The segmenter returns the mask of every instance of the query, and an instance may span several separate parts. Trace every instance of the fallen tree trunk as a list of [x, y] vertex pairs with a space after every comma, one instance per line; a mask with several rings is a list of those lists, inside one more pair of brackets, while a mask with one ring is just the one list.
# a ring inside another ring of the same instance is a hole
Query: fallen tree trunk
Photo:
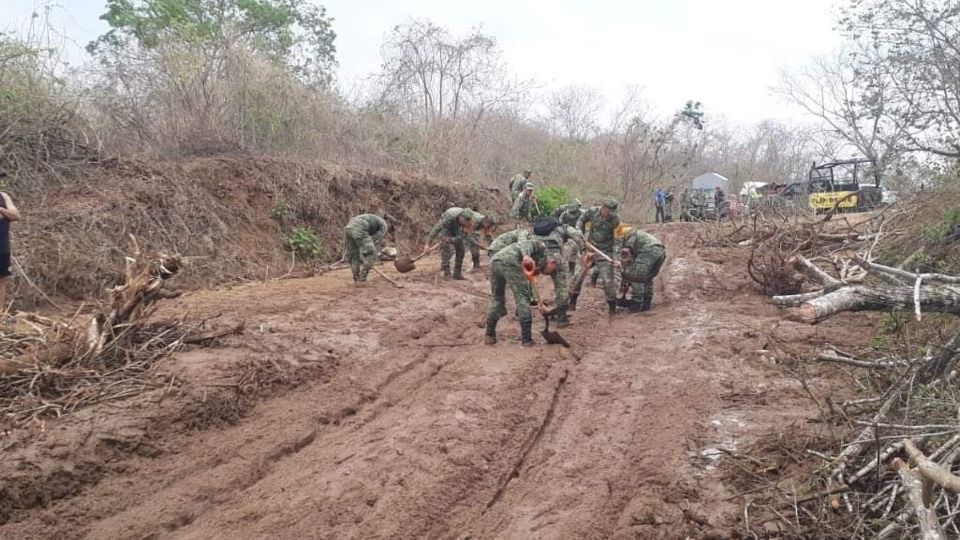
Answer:
[[810, 299], [811, 293], [774, 297], [773, 301], [778, 305], [787, 306], [800, 304], [793, 317], [802, 322], [817, 323], [839, 312], [850, 311], [879, 310], [893, 308], [905, 309], [913, 304], [918, 297], [921, 311], [960, 314], [960, 287], [942, 284], [930, 283], [921, 286], [917, 295], [914, 287], [856, 285], [840, 288]]
[[915, 445], [910, 439], [904, 439], [903, 443], [912, 461], [916, 463], [918, 471], [926, 479], [937, 484], [942, 487], [955, 493], [960, 493], [960, 477], [951, 473], [925, 456]]

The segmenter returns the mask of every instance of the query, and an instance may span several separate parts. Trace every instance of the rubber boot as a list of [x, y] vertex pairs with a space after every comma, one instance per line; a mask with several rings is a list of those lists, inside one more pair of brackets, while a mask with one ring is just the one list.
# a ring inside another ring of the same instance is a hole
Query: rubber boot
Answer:
[[645, 312], [650, 310], [652, 306], [653, 291], [649, 287], [643, 296], [641, 304], [640, 311]]
[[462, 262], [461, 260], [460, 264], [455, 265], [452, 277], [452, 279], [457, 280], [465, 280], [465, 279], [462, 273]]
[[443, 277], [446, 278], [450, 278], [451, 274], [449, 266], [444, 266], [440, 269], [442, 269]]
[[567, 310], [573, 312], [571, 311], [576, 311], [576, 306], [579, 295], [579, 292], [570, 294], [568, 306]]
[[617, 308], [617, 303], [616, 299], [611, 301], [607, 301], [608, 307], [608, 314], [613, 316], [616, 312]]
[[478, 254], [474, 254], [476, 255], [472, 255], [472, 271], [478, 271], [480, 268], [480, 255]]
[[528, 320], [526, 321], [520, 321], [521, 329], [521, 345], [525, 347], [529, 347], [535, 345], [532, 336], [532, 320]]
[[497, 321], [486, 320], [486, 328], [484, 342], [487, 345], [493, 345], [497, 343], [496, 331], [496, 327]]
[[642, 304], [642, 299], [638, 298], [630, 298], [628, 308], [630, 313], [639, 313], [643, 311], [642, 307], [643, 303]]
[[567, 314], [568, 306], [560, 306], [554, 316], [555, 324], [556, 328], [564, 328], [569, 326], [570, 322], [569, 318]]

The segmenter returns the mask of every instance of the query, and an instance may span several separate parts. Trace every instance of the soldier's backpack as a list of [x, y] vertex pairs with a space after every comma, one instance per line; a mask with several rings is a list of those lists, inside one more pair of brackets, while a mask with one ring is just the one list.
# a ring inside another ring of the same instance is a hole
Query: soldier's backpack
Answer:
[[555, 217], [540, 217], [533, 223], [533, 231], [536, 236], [545, 236], [550, 234], [560, 223]]

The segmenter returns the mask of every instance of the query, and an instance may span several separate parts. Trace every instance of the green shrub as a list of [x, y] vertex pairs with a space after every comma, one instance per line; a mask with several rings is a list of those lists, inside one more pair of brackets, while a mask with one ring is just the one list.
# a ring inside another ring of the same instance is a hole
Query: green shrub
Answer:
[[271, 212], [271, 217], [278, 222], [282, 224], [290, 215], [291, 209], [289, 205], [282, 197], [278, 197], [275, 202]]
[[323, 248], [320, 240], [312, 230], [305, 228], [298, 228], [289, 233], [284, 243], [286, 249], [292, 252], [308, 258], [320, 258], [323, 254]]
[[945, 239], [960, 230], [960, 208], [950, 208], [946, 213], [943, 220], [929, 227], [924, 231], [924, 235], [928, 241], [937, 242]]
[[569, 203], [572, 199], [567, 189], [561, 186], [543, 186], [535, 189], [535, 194], [541, 214], [545, 216], [551, 216], [556, 208], [564, 204]]

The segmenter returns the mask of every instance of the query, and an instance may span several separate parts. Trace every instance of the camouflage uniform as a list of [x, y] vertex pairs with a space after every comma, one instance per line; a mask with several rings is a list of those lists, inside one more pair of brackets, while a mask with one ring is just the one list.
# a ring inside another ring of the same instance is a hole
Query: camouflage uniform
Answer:
[[441, 269], [445, 277], [450, 277], [450, 260], [455, 257], [454, 271], [453, 275], [454, 279], [463, 279], [462, 272], [463, 261], [465, 254], [465, 245], [467, 233], [460, 222], [460, 217], [467, 217], [473, 219], [474, 213], [468, 208], [452, 207], [443, 212], [441, 218], [430, 232], [427, 242], [431, 245], [442, 236], [447, 240], [441, 247], [440, 251], [441, 257]]
[[351, 219], [345, 227], [347, 254], [354, 282], [365, 282], [368, 274], [378, 258], [377, 244], [382, 241], [388, 230], [388, 226], [385, 220], [375, 214], [361, 214]]
[[537, 207], [532, 193], [528, 196], [521, 192], [514, 202], [510, 216], [511, 218], [529, 223], [535, 221], [538, 216]]
[[[593, 207], [586, 211], [578, 220], [577, 227], [592, 245], [610, 257], [615, 259], [614, 250], [614, 231], [621, 222], [616, 210], [618, 206], [616, 199], [607, 196], [602, 203], [610, 210], [610, 219], [602, 219], [600, 206]], [[593, 261], [593, 266], [603, 284], [608, 305], [609, 313], [614, 313], [616, 309], [616, 289], [614, 269], [613, 265], [595, 254]], [[571, 292], [570, 304], [572, 309], [575, 309], [577, 299], [581, 291], [582, 285], [580, 278], [581, 273], [587, 271], [581, 260], [578, 264], [576, 281], [579, 281], [579, 287]]]
[[500, 251], [513, 244], [529, 239], [531, 233], [524, 229], [514, 229], [516, 230], [509, 231], [498, 236], [489, 244], [488, 252], [491, 259]]
[[547, 261], [547, 251], [543, 242], [532, 240], [524, 240], [504, 248], [495, 255], [491, 262], [491, 298], [486, 317], [486, 343], [491, 344], [496, 343], [496, 326], [500, 318], [506, 315], [506, 290], [509, 285], [514, 297], [516, 306], [516, 314], [521, 326], [522, 344], [533, 345], [532, 334], [531, 289], [521, 267], [522, 257], [527, 256], [532, 257], [539, 271], [543, 270]]
[[680, 221], [691, 221], [691, 209], [693, 205], [693, 199], [688, 188], [681, 193], [680, 200]]
[[508, 185], [511, 203], [514, 203], [519, 195], [524, 190], [524, 185], [528, 182], [528, 178], [524, 177], [523, 174], [517, 173], [510, 181]]
[[474, 228], [466, 237], [467, 244], [471, 253], [473, 270], [478, 270], [480, 267], [480, 256], [481, 234], [483, 237], [483, 242], [489, 247], [494, 239], [492, 234], [496, 227], [496, 222], [492, 216], [490, 218], [492, 224], [489, 229], [481, 229], [481, 223], [488, 217], [475, 211], [473, 212]]
[[556, 272], [551, 276], [554, 285], [557, 311], [555, 317], [559, 328], [569, 324], [569, 319], [567, 314], [568, 306], [568, 293], [567, 272], [564, 264], [559, 264], [563, 259], [563, 247], [569, 241], [579, 248], [583, 248], [583, 235], [578, 229], [561, 223], [548, 235], [542, 236], [534, 235], [533, 238], [544, 242], [548, 255], [557, 259], [558, 265]]
[[[575, 200], [574, 202], [569, 204], [560, 206], [555, 212], [555, 216], [559, 219], [562, 224], [575, 228], [580, 217], [583, 213], [582, 207], [579, 200]], [[570, 274], [573, 274], [582, 249], [582, 241], [580, 242], [570, 242], [567, 255], [566, 254], [567, 269]]]
[[665, 247], [659, 239], [639, 229], [631, 229], [622, 240], [622, 249], [629, 249], [631, 259], [625, 260], [622, 271], [624, 278], [624, 287], [630, 286], [631, 296], [628, 305], [630, 312], [635, 313], [649, 310], [652, 302], [654, 285], [652, 280], [659, 272], [666, 256]]

